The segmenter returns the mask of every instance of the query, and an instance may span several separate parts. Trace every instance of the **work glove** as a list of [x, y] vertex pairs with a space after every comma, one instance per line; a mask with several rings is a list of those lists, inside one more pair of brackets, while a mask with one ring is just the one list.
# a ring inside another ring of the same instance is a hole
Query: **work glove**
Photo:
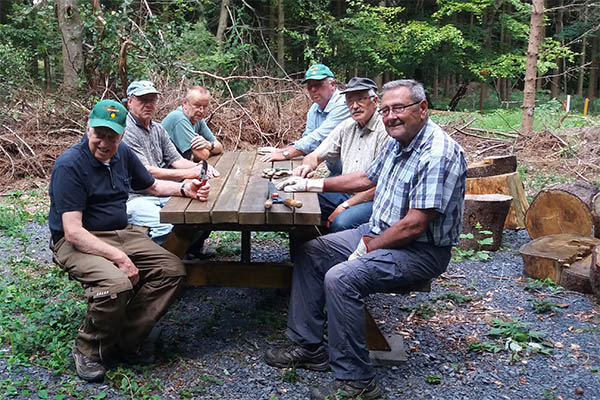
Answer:
[[368, 235], [363, 235], [360, 240], [358, 245], [355, 251], [348, 257], [348, 261], [351, 261], [368, 253], [369, 252], [368, 243], [375, 237]]
[[277, 189], [282, 191], [282, 189], [286, 192], [310, 192], [323, 193], [324, 179], [309, 179], [298, 177], [291, 177], [277, 184]]
[[257, 154], [260, 155], [264, 155], [268, 154], [272, 152], [278, 151], [278, 148], [274, 147], [259, 147], [257, 150]]

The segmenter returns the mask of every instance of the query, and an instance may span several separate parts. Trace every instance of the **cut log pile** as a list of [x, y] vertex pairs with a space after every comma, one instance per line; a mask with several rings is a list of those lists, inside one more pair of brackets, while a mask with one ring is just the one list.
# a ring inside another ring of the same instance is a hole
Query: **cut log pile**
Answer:
[[586, 293], [594, 292], [600, 296], [600, 273], [598, 265], [600, 261], [600, 219], [597, 211], [600, 206], [599, 188], [586, 182], [576, 181], [549, 187], [539, 192], [527, 211], [525, 219], [526, 228], [532, 241], [522, 246], [520, 251], [524, 261], [524, 273], [534, 278], [543, 279], [549, 278], [566, 289]]

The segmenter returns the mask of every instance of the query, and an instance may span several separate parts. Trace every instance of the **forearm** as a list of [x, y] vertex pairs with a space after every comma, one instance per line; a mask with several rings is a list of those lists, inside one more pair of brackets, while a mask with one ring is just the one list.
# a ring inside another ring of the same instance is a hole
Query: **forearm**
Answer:
[[374, 187], [363, 191], [362, 191], [355, 193], [352, 197], [347, 200], [347, 203], [351, 206], [352, 206], [373, 200], [376, 188]]
[[302, 164], [307, 166], [311, 168], [310, 169], [314, 171], [322, 160], [315, 152], [312, 152], [304, 157], [302, 161]]
[[194, 169], [171, 169], [155, 167], [147, 167], [148, 170], [156, 179], [172, 181], [180, 181], [180, 180], [193, 178], [195, 177], [194, 173], [195, 173]]
[[330, 178], [326, 178], [324, 182], [323, 192], [361, 192], [375, 187], [375, 185], [366, 175], [363, 171], [342, 175]]
[[199, 161], [208, 159], [210, 157], [211, 153], [208, 149], [204, 148], [205, 149], [192, 149], [193, 159], [193, 161]]
[[215, 155], [219, 154], [223, 152], [223, 147], [222, 143], [218, 140], [215, 140], [214, 143], [214, 147], [210, 152], [211, 155]]
[[421, 235], [426, 229], [428, 224], [436, 215], [436, 211], [432, 210], [422, 210], [410, 209], [405, 217], [387, 229], [368, 243], [368, 248], [369, 252], [377, 249], [384, 248], [394, 249], [404, 247], [411, 243]]

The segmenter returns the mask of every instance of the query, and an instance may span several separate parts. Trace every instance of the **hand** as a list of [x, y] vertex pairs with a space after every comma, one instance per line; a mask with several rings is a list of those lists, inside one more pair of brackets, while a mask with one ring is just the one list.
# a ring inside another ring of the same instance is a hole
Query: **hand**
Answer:
[[360, 240], [358, 245], [355, 251], [348, 257], [348, 261], [351, 261], [366, 254], [370, 251], [368, 247], [368, 243], [375, 237], [368, 235], [363, 235]]
[[308, 165], [302, 164], [294, 169], [293, 172], [293, 176], [307, 177], [311, 177], [313, 174], [313, 168]]
[[134, 287], [139, 281], [139, 272], [137, 268], [133, 263], [129, 257], [124, 253], [122, 253], [119, 258], [115, 262], [115, 263], [119, 269], [123, 271], [127, 276], [131, 282]]
[[207, 170], [207, 175], [209, 179], [215, 178], [220, 176], [220, 173], [216, 168], [209, 164]]
[[257, 154], [260, 155], [266, 155], [266, 154], [279, 151], [279, 149], [275, 147], [259, 147], [257, 150]]
[[277, 184], [276, 186], [278, 190], [282, 190], [282, 189], [286, 192], [310, 192], [323, 193], [324, 179], [309, 179], [297, 177], [291, 177]]
[[210, 185], [207, 181], [203, 186], [198, 179], [193, 179], [190, 181], [185, 183], [183, 187], [186, 197], [194, 198], [200, 201], [207, 201], [210, 191]]
[[336, 208], [329, 216], [327, 220], [327, 226], [329, 229], [331, 225], [337, 216], [345, 210], [340, 203]]
[[260, 160], [261, 162], [282, 161], [286, 160], [285, 156], [283, 155], [282, 150], [277, 150], [277, 151], [269, 153], [263, 156]]
[[195, 150], [199, 150], [206, 149], [210, 151], [211, 147], [211, 143], [208, 141], [203, 137], [199, 135], [195, 135], [193, 139], [191, 140], [190, 144], [192, 149]]

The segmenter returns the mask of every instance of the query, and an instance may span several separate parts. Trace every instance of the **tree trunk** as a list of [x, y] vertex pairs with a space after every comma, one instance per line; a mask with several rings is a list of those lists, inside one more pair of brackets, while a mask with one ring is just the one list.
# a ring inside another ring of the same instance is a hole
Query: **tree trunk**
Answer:
[[439, 65], [436, 63], [434, 67], [433, 82], [432, 97], [435, 101], [439, 99]]
[[225, 39], [225, 32], [227, 28], [228, 24], [229, 17], [229, 13], [228, 9], [230, 4], [230, 0], [222, 0], [221, 3], [218, 26], [217, 28], [216, 39], [219, 48], [222, 48], [222, 45]]
[[76, 86], [78, 74], [82, 69], [83, 63], [83, 54], [82, 50], [83, 30], [81, 19], [76, 0], [56, 0], [55, 7], [59, 28], [61, 33], [62, 45], [63, 77], [63, 85], [66, 91], [72, 91]]
[[588, 84], [588, 88], [587, 95], [591, 103], [596, 97], [597, 92], [598, 76], [598, 65], [599, 67], [598, 59], [600, 47], [600, 37], [596, 35], [592, 37], [591, 63]]
[[582, 97], [583, 95], [583, 90], [585, 74], [586, 52], [587, 42], [587, 38], [585, 35], [582, 40], [581, 49], [580, 67], [578, 81], [577, 96]]
[[538, 51], [541, 39], [541, 29], [543, 22], [543, 0], [533, 0], [532, 5], [529, 41], [527, 53], [526, 72], [525, 77], [524, 94], [522, 110], [522, 116], [521, 133], [526, 135], [531, 133], [533, 129], [535, 102], [535, 85], [537, 73], [537, 69]]
[[51, 71], [50, 60], [48, 55], [47, 52], [44, 55], [44, 66], [45, 86], [47, 90], [49, 90], [51, 86]]
[[[511, 205], [512, 197], [507, 195], [499, 194], [478, 194], [480, 195], [466, 194], [465, 199], [463, 222], [461, 233], [465, 234], [472, 233], [474, 238], [461, 238], [458, 245], [462, 250], [480, 250], [495, 251], [499, 249], [502, 241], [503, 230], [508, 211]], [[482, 231], [491, 231], [492, 244], [480, 245], [478, 242], [491, 236], [490, 235], [479, 233]]]
[[546, 235], [568, 233], [595, 236], [600, 234], [594, 211], [594, 196], [598, 193], [599, 189], [593, 185], [580, 181], [552, 186], [543, 190], [538, 193], [527, 211], [526, 218], [526, 227], [530, 237], [535, 239]]
[[284, 63], [285, 65], [285, 58], [284, 35], [285, 20], [284, 7], [283, 0], [278, 0], [278, 18], [277, 41], [277, 58], [279, 66], [283, 69], [285, 68]]

